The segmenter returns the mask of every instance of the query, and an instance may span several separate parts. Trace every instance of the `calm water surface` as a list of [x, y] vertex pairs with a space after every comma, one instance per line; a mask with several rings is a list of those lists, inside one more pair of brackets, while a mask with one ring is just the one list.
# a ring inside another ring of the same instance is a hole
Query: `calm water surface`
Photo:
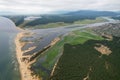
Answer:
[[16, 36], [17, 32], [17, 31], [13, 22], [6, 18], [0, 17], [0, 80], [20, 80], [20, 77], [18, 65], [16, 57], [15, 45], [14, 40]]

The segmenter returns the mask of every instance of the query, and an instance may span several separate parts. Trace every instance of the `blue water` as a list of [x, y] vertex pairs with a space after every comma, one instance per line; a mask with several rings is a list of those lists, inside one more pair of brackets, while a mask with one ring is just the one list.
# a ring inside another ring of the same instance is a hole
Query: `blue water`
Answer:
[[20, 75], [17, 61], [16, 56], [15, 45], [14, 40], [16, 36], [17, 32], [17, 31], [13, 22], [6, 18], [0, 17], [0, 80], [20, 80]]

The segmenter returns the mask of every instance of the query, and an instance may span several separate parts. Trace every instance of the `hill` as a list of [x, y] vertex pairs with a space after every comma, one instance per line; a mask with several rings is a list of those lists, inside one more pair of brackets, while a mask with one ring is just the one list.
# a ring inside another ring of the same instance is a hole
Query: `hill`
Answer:
[[[58, 26], [62, 26], [68, 24], [72, 24], [76, 21], [81, 21], [87, 19], [88, 19], [92, 20], [98, 18], [96, 17], [101, 17], [105, 16], [105, 17], [107, 16], [112, 17], [116, 17], [114, 16], [120, 15], [120, 14], [116, 12], [104, 11], [95, 11], [85, 10], [81, 10], [81, 11], [67, 12], [69, 13], [61, 14], [57, 14], [59, 15], [55, 14], [51, 15], [52, 14], [48, 15], [32, 15], [34, 16], [41, 17], [33, 20], [25, 20], [25, 18], [30, 16], [31, 15], [21, 16], [6, 16], [9, 18], [14, 21], [17, 26], [25, 28], [23, 27], [34, 27], [38, 26], [41, 27], [41, 26], [53, 23], [57, 24], [56, 27]], [[58, 24], [61, 23], [62, 23], [62, 25]]]
[[103, 16], [114, 16], [119, 15], [119, 13], [110, 11], [99, 11], [85, 10], [79, 10], [81, 11], [70, 12], [65, 15], [67, 15], [80, 16], [92, 16], [96, 17]]

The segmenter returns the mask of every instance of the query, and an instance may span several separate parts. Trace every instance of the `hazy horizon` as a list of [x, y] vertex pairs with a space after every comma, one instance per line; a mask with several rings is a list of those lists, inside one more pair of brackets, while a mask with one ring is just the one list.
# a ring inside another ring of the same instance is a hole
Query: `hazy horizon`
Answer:
[[62, 12], [60, 13], [67, 11], [85, 10], [91, 10], [106, 11], [120, 11], [120, 1], [118, 0], [92, 0], [87, 1], [83, 0], [73, 0], [75, 1], [71, 0], [50, 0], [52, 1], [46, 0], [43, 1], [39, 0], [18, 0], [20, 1], [16, 0], [0, 0], [0, 14], [44, 14], [54, 12]]

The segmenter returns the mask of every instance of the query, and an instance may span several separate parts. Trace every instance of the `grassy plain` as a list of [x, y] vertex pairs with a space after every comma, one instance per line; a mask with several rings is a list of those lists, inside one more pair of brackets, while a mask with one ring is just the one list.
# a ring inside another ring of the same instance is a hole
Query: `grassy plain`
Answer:
[[[78, 44], [82, 44], [88, 40], [91, 39], [98, 40], [102, 40], [103, 38], [93, 33], [91, 30], [87, 29], [81, 29], [83, 30], [79, 30], [71, 32], [71, 33], [64, 37], [61, 37], [61, 40], [52, 47], [47, 50], [47, 51], [40, 55], [37, 61], [32, 65], [34, 72], [40, 76], [47, 77], [48, 77], [48, 76], [52, 69], [54, 65], [59, 58], [62, 54], [64, 49], [64, 44], [70, 44], [74, 45]], [[42, 69], [40, 70], [39, 66], [38, 68], [39, 64], [47, 70], [47, 72], [42, 70]]]

